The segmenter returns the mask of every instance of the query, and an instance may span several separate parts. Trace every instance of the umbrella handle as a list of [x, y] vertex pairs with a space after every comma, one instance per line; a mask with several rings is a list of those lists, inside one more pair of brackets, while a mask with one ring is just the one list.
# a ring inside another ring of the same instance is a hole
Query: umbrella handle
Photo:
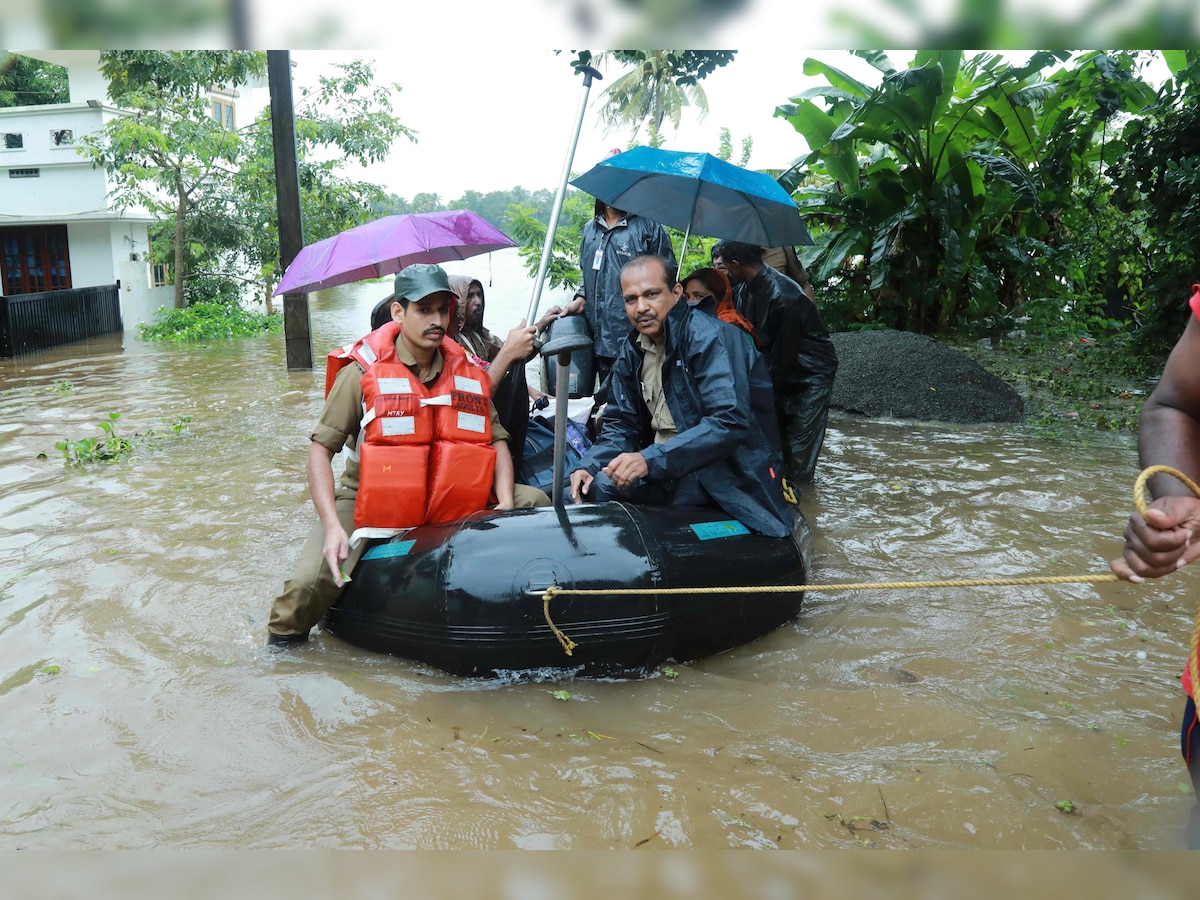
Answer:
[[603, 78], [600, 72], [588, 65], [576, 65], [575, 70], [584, 74], [582, 97], [580, 102], [572, 138], [569, 146], [548, 225], [540, 263], [525, 321], [531, 324], [536, 322], [536, 315], [541, 296], [543, 284], [547, 271], [555, 234], [564, 200], [572, 163], [581, 130], [589, 93], [593, 80]]

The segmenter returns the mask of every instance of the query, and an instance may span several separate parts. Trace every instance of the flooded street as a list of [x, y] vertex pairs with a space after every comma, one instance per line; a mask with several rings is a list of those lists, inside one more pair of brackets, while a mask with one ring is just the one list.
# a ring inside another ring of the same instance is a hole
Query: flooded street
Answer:
[[[1178, 750], [1179, 673], [1194, 606], [1195, 572], [1146, 586], [1085, 585], [809, 593], [799, 620], [748, 646], [646, 680], [515, 683], [459, 679], [319, 634], [304, 648], [277, 654], [263, 650], [267, 611], [315, 518], [303, 483], [306, 441], [321, 408], [325, 351], [365, 332], [371, 306], [389, 291], [379, 283], [334, 289], [311, 298], [316, 371], [287, 373], [282, 336], [197, 347], [144, 344], [130, 334], [0, 362], [0, 848], [409, 848], [1177, 848], [1191, 792]], [[1132, 439], [1084, 447], [1045, 441], [1021, 426], [948, 427], [835, 418], [804, 509], [816, 532], [814, 583], [1100, 573], [1118, 549], [1137, 465]], [[96, 436], [110, 409], [123, 436], [140, 435], [134, 460], [66, 467], [54, 442]], [[528, 295], [489, 287], [488, 325], [502, 335], [524, 313]], [[486, 260], [446, 267], [485, 278]]]

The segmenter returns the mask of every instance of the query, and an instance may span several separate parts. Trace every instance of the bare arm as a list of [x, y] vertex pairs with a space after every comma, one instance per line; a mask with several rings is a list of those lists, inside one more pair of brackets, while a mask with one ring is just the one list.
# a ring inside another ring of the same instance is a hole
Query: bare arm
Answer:
[[525, 324], [526, 320], [522, 319], [519, 325], [510, 330], [501, 348], [489, 365], [487, 370], [494, 392], [513, 363], [522, 362], [532, 354], [537, 330]]
[[[1144, 405], [1139, 422], [1139, 458], [1142, 466], [1169, 465], [1187, 474], [1194, 480], [1200, 480], [1200, 321], [1192, 316], [1184, 333], [1169, 357], [1160, 382]], [[1191, 491], [1171, 476], [1158, 475], [1151, 482], [1152, 493], [1157, 497], [1173, 494], [1191, 496]]]
[[498, 501], [496, 509], [509, 510], [514, 508], [514, 496], [515, 474], [511, 456], [506, 439], [492, 443], [496, 453], [493, 488]]
[[[1158, 386], [1145, 403], [1139, 421], [1139, 457], [1142, 466], [1168, 465], [1200, 481], [1200, 322], [1192, 316], [1183, 335], [1171, 353]], [[1168, 574], [1200, 557], [1200, 502], [1183, 483], [1169, 475], [1159, 474], [1149, 482], [1155, 499], [1144, 518], [1138, 513], [1133, 513], [1126, 528], [1123, 556], [1110, 564], [1114, 573], [1127, 580], [1135, 581]]]
[[339, 568], [349, 554], [349, 539], [339, 520], [336, 510], [332, 464], [333, 454], [328, 448], [314, 440], [310, 445], [306, 462], [306, 478], [312, 501], [325, 532], [324, 556], [330, 568], [336, 585], [342, 588], [343, 582]]

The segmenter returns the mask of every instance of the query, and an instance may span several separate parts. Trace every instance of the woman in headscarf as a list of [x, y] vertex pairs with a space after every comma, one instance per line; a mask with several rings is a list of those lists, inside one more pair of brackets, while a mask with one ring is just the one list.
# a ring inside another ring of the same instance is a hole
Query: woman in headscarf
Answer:
[[449, 286], [460, 298], [457, 317], [458, 327], [457, 334], [451, 335], [462, 347], [486, 364], [492, 363], [503, 348], [503, 342], [489, 331], [483, 324], [485, 301], [482, 283], [477, 279], [462, 275], [448, 275]]
[[684, 297], [690, 307], [697, 308], [743, 330], [754, 341], [756, 348], [761, 346], [752, 326], [736, 309], [733, 299], [731, 286], [726, 275], [719, 270], [711, 267], [703, 267], [694, 271], [683, 280]]
[[492, 386], [492, 399], [502, 424], [510, 433], [510, 449], [516, 470], [520, 470], [528, 421], [530, 401], [542, 393], [528, 386], [524, 363], [535, 354], [535, 339], [561, 311], [556, 305], [546, 313], [535, 327], [526, 326], [524, 320], [510, 331], [503, 342], [483, 325], [485, 302], [483, 285], [478, 279], [461, 275], [447, 275], [450, 288], [460, 299], [457, 316], [447, 333], [488, 373]]

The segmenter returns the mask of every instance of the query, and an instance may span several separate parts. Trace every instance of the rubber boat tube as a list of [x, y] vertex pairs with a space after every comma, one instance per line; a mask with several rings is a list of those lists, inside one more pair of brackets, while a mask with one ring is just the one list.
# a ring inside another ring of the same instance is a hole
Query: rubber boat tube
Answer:
[[717, 653], [764, 635], [799, 614], [803, 593], [563, 596], [550, 600], [551, 619], [577, 646], [568, 657], [544, 617], [541, 591], [552, 585], [568, 588], [691, 587], [803, 584], [809, 572], [812, 531], [799, 513], [792, 538], [772, 538], [754, 534], [716, 508], [637, 506], [608, 502], [477, 514], [451, 525], [418, 527], [368, 549], [323, 625], [351, 644], [420, 661], [459, 676], [487, 676], [549, 668], [568, 668], [587, 674], [629, 674], [649, 670], [668, 660], [687, 661]]

